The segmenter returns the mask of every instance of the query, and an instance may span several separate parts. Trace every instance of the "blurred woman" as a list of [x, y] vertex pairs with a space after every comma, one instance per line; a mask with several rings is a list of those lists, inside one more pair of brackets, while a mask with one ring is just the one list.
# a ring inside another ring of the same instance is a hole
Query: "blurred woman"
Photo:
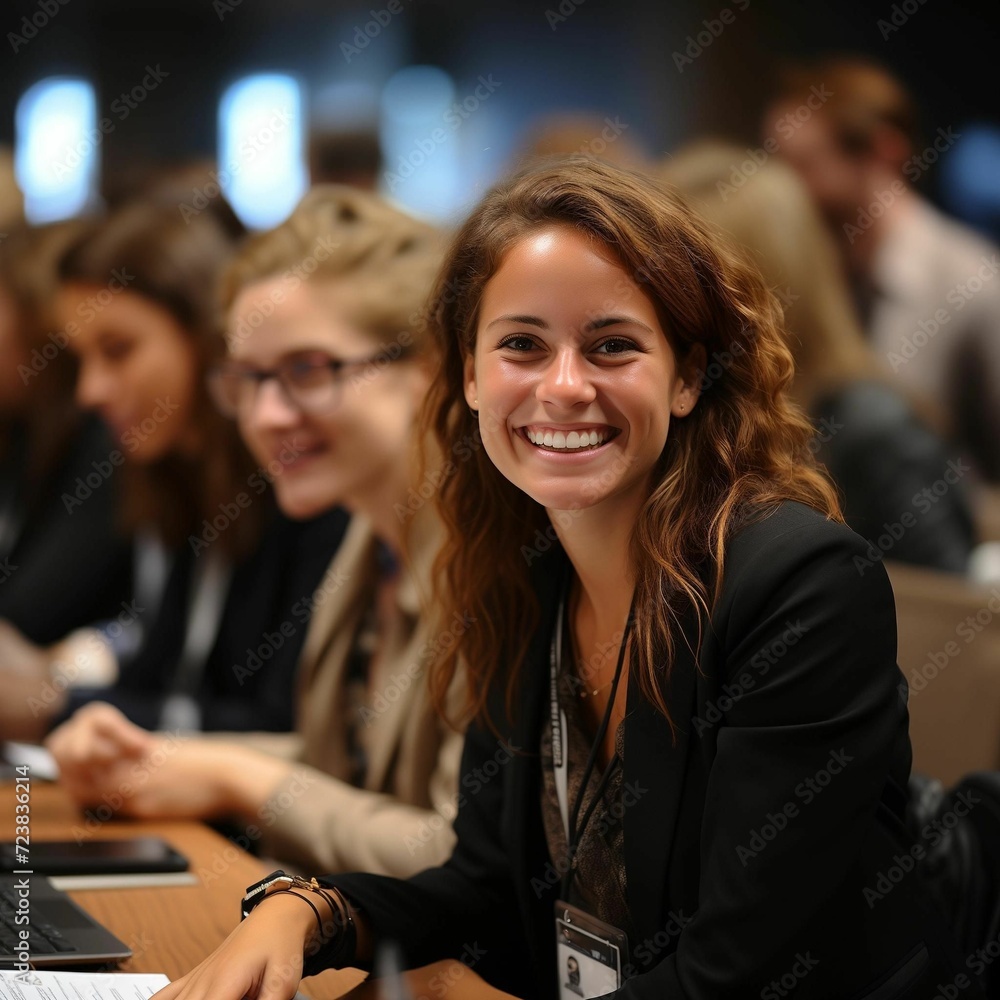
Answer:
[[73, 403], [75, 366], [64, 331], [55, 328], [49, 309], [56, 289], [55, 269], [59, 255], [81, 233], [82, 223], [72, 222], [36, 227], [15, 223], [0, 241], [0, 656], [8, 684], [8, 698], [0, 712], [0, 734], [14, 735], [24, 700], [34, 693], [31, 662], [19, 659], [26, 642], [49, 645], [79, 627], [116, 615], [130, 594], [130, 546], [127, 536], [115, 528], [113, 491], [98, 491], [88, 504], [78, 503], [75, 494], [107, 464], [114, 445], [98, 418], [84, 415]]
[[[739, 149], [719, 143], [703, 141], [665, 160], [659, 175], [679, 188], [702, 214], [732, 236], [750, 255], [782, 302], [797, 374], [789, 392], [811, 417], [817, 429], [814, 448], [842, 493], [846, 522], [871, 543], [866, 562], [886, 558], [964, 574], [976, 539], [962, 463], [956, 460], [933, 429], [933, 415], [897, 391], [864, 340], [834, 248], [805, 187], [793, 169], [773, 160], [759, 166], [736, 187], [733, 183], [734, 168], [745, 156]], [[710, 359], [707, 390], [725, 365], [727, 359]]]
[[[99, 468], [66, 501], [81, 510], [98, 497], [119, 490], [122, 529], [136, 538], [134, 588], [127, 604], [101, 631], [86, 630], [59, 644], [58, 656], [20, 644], [20, 662], [32, 663], [38, 691], [21, 706], [23, 737], [39, 737], [60, 717], [100, 694], [138, 723], [185, 729], [257, 729], [286, 731], [292, 726], [292, 680], [305, 629], [292, 615], [295, 603], [311, 595], [343, 531], [343, 516], [337, 513], [297, 524], [274, 511], [270, 483], [295, 456], [289, 451], [260, 468], [251, 460], [233, 427], [214, 410], [205, 385], [205, 372], [219, 352], [214, 289], [221, 268], [230, 258], [241, 231], [222, 210], [205, 211], [185, 222], [172, 201], [149, 199], [127, 204], [84, 234], [60, 259], [56, 314], [78, 366], [76, 401], [101, 417], [115, 441]], [[237, 669], [253, 655], [260, 667], [242, 672]]]
[[461, 735], [438, 719], [426, 690], [425, 667], [439, 650], [453, 647], [469, 624], [463, 617], [437, 622], [427, 612], [429, 570], [442, 534], [414, 463], [415, 418], [428, 389], [434, 353], [419, 311], [442, 255], [437, 232], [369, 195], [343, 187], [315, 188], [283, 225], [250, 240], [227, 271], [224, 287], [229, 358], [214, 368], [212, 384], [222, 411], [236, 418], [245, 440], [260, 465], [279, 460], [288, 447], [295, 456], [274, 483], [278, 503], [288, 517], [316, 517], [340, 504], [353, 514], [346, 537], [316, 594], [298, 610], [311, 620], [298, 680], [297, 734], [285, 737], [177, 741], [139, 729], [106, 704], [85, 709], [49, 737], [67, 789], [82, 803], [94, 803], [118, 788], [138, 760], [154, 761], [147, 780], [122, 806], [135, 816], [235, 817], [243, 828], [240, 843], [302, 865], [406, 875], [443, 860], [451, 847]]

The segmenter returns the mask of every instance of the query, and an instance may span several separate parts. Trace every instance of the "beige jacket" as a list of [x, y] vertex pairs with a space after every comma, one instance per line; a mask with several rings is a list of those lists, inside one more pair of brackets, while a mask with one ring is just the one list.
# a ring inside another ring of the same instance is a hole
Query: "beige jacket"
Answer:
[[421, 612], [429, 597], [425, 590], [442, 531], [432, 512], [422, 510], [415, 516], [410, 539], [410, 562], [403, 570], [397, 596], [400, 626], [383, 638], [377, 677], [371, 678], [370, 696], [357, 724], [368, 752], [364, 788], [351, 786], [346, 733], [338, 721], [345, 717], [345, 676], [349, 653], [366, 607], [372, 602], [376, 573], [376, 542], [368, 522], [356, 515], [314, 598], [314, 604], [300, 666], [297, 731], [293, 734], [251, 734], [240, 742], [297, 761], [258, 814], [259, 842], [266, 853], [314, 874], [361, 870], [403, 878], [448, 858], [455, 839], [450, 825], [456, 811], [458, 775], [463, 739], [436, 716], [426, 689], [425, 666], [439, 643], [453, 643], [456, 631], [468, 626], [455, 622], [436, 630]]

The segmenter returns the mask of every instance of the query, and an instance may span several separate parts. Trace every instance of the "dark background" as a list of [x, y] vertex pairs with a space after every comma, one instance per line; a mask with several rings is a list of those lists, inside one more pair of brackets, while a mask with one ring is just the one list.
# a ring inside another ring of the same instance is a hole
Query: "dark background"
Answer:
[[[495, 173], [505, 167], [526, 125], [539, 113], [577, 108], [620, 117], [650, 156], [661, 155], [686, 139], [709, 132], [756, 145], [762, 105], [774, 70], [784, 58], [839, 50], [873, 57], [901, 76], [918, 100], [925, 134], [933, 136], [937, 128], [998, 119], [996, 66], [1000, 6], [908, 0], [905, 8], [915, 11], [886, 39], [876, 23], [893, 15], [894, 2], [816, 4], [790, 0], [754, 0], [724, 3], [654, 3], [637, 0], [585, 0], [553, 31], [545, 11], [559, 9], [559, 0], [518, 0], [490, 5], [458, 0], [401, 0], [403, 9], [368, 47], [348, 62], [340, 49], [386, 0], [357, 5], [331, 0], [174, 0], [166, 10], [124, 0], [68, 0], [28, 44], [13, 52], [8, 32], [21, 32], [21, 18], [40, 9], [39, 2], [15, 1], [0, 12], [0, 143], [12, 142], [15, 102], [27, 87], [48, 74], [82, 75], [96, 84], [99, 118], [118, 94], [140, 82], [149, 63], [171, 74], [103, 143], [102, 174], [105, 185], [147, 166], [215, 155], [217, 100], [226, 85], [247, 72], [270, 69], [297, 72], [314, 96], [329, 84], [352, 80], [382, 84], [395, 70], [412, 63], [437, 64], [453, 75], [458, 96], [470, 92], [480, 74], [491, 74], [503, 84], [485, 109], [506, 140], [485, 152]], [[727, 5], [736, 19], [681, 73], [673, 56]], [[938, 170], [934, 167], [920, 181], [927, 194], [938, 200]], [[312, 101], [311, 113], [322, 116], [322, 100]]]

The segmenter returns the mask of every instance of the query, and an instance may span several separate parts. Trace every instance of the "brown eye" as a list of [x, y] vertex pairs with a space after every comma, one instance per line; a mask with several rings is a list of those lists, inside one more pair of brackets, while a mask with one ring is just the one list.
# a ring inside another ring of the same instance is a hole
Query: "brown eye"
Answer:
[[532, 350], [536, 347], [534, 340], [529, 336], [517, 334], [504, 339], [498, 346], [501, 348], [506, 348], [511, 349], [517, 352], [524, 352]]

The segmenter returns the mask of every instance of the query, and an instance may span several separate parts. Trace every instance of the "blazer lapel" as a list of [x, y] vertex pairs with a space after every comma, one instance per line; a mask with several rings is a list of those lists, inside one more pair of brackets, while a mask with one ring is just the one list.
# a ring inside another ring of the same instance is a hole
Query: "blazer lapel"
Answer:
[[624, 747], [623, 792], [627, 806], [624, 815], [624, 849], [627, 880], [627, 897], [633, 929], [642, 939], [661, 928], [669, 867], [691, 741], [690, 721], [694, 715], [697, 686], [697, 664], [685, 640], [695, 640], [696, 614], [692, 611], [682, 618], [683, 634], [677, 635], [667, 699], [677, 734], [673, 738], [669, 724], [641, 693], [637, 683], [628, 684]]

